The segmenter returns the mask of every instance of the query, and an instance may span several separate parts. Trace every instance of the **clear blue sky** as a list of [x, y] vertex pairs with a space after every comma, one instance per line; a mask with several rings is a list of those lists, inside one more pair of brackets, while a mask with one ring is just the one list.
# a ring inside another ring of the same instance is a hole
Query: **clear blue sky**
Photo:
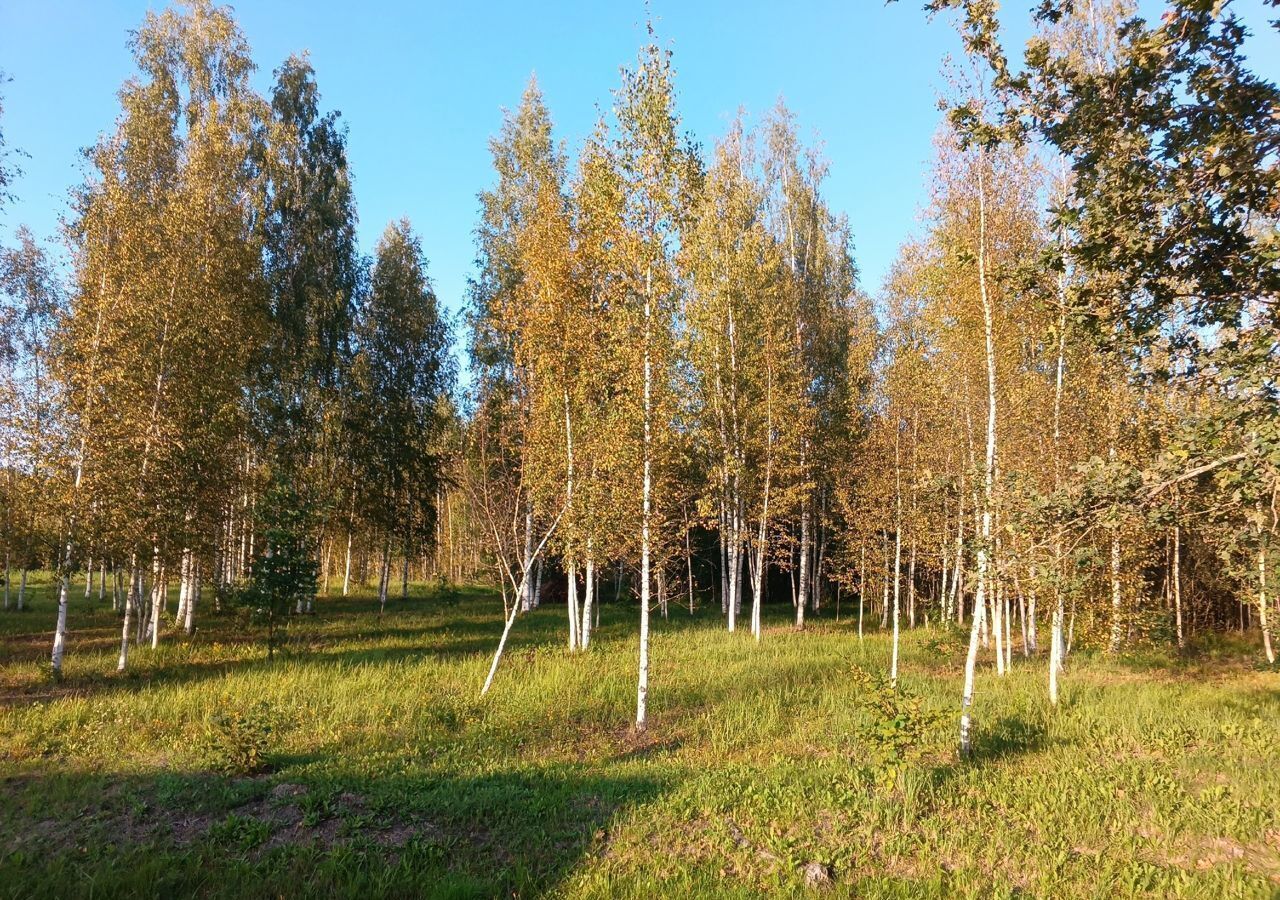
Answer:
[[[502, 107], [514, 107], [531, 72], [537, 72], [560, 136], [573, 148], [585, 136], [645, 37], [643, 2], [519, 2], [425, 3], [408, 0], [243, 0], [232, 5], [258, 61], [257, 83], [266, 91], [274, 68], [291, 52], [309, 49], [326, 108], [340, 109], [350, 131], [349, 156], [355, 179], [362, 247], [368, 252], [389, 220], [407, 214], [421, 235], [440, 298], [452, 309], [459, 307], [472, 266], [476, 193], [492, 180], [486, 141], [500, 125]], [[928, 23], [917, 0], [885, 6], [881, 0], [695, 2], [652, 0], [659, 37], [674, 50], [680, 108], [686, 127], [709, 149], [740, 106], [757, 115], [783, 96], [797, 115], [804, 134], [821, 140], [830, 163], [829, 201], [851, 219], [863, 285], [875, 291], [927, 198], [926, 183], [943, 57], [960, 49], [949, 20]], [[0, 4], [0, 67], [13, 79], [4, 87], [6, 140], [31, 155], [15, 188], [19, 200], [0, 214], [0, 241], [22, 222], [41, 236], [53, 236], [70, 187], [81, 180], [79, 150], [111, 126], [117, 111], [115, 92], [133, 70], [125, 42], [148, 8], [167, 5], [136, 0], [3, 0]], [[1239, 0], [1234, 7], [1255, 29], [1250, 57], [1265, 75], [1280, 78], [1280, 37], [1266, 25], [1261, 0]], [[1022, 45], [1026, 1], [1006, 3], [1010, 42]]]

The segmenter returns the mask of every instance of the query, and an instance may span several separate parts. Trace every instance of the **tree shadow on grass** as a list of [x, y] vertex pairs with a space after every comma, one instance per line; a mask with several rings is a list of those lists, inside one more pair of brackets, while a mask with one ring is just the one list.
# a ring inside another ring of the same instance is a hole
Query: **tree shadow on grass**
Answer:
[[496, 773], [472, 777], [420, 775], [375, 776], [341, 772], [322, 776], [227, 778], [197, 771], [112, 778], [91, 773], [35, 775], [7, 781], [0, 797], [0, 896], [44, 897], [179, 896], [259, 897], [360, 896], [447, 897], [540, 896], [555, 890], [586, 857], [606, 852], [613, 820], [629, 808], [652, 801], [665, 789], [660, 781], [645, 778], [585, 777], [557, 772]]
[[1025, 754], [1035, 753], [1046, 748], [1048, 744], [1048, 733], [1044, 722], [1029, 720], [1020, 715], [1008, 715], [997, 719], [990, 727], [977, 729], [974, 740], [972, 758], [976, 762], [992, 762]]

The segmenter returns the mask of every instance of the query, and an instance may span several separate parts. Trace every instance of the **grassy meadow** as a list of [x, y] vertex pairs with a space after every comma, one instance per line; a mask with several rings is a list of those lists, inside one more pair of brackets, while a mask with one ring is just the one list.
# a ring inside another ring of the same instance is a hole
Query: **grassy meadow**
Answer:
[[986, 654], [977, 687], [975, 756], [959, 763], [954, 751], [964, 637], [937, 628], [905, 633], [899, 694], [876, 680], [887, 668], [889, 640], [825, 609], [802, 634], [788, 628], [789, 606], [773, 606], [762, 644], [724, 631], [717, 608], [656, 619], [651, 672], [651, 727], [641, 735], [631, 730], [637, 645], [635, 606], [606, 603], [590, 650], [575, 657], [566, 651], [563, 610], [545, 607], [518, 620], [491, 694], [478, 696], [501, 626], [501, 602], [489, 588], [418, 588], [379, 619], [374, 597], [318, 601], [318, 614], [290, 623], [286, 647], [270, 664], [258, 632], [236, 616], [203, 614], [193, 639], [165, 633], [160, 649], [134, 648], [127, 675], [114, 674], [119, 632], [114, 614], [74, 596], [65, 680], [54, 684], [46, 670], [53, 601], [46, 581], [37, 583], [30, 611], [0, 615], [0, 897], [737, 897], [784, 896], [879, 897], [1266, 897], [1280, 895], [1280, 676], [1257, 665], [1257, 648], [1223, 642], [1188, 655], [1071, 656], [1059, 709], [1046, 703], [1044, 658], [1015, 659], [1012, 673], [998, 680]]

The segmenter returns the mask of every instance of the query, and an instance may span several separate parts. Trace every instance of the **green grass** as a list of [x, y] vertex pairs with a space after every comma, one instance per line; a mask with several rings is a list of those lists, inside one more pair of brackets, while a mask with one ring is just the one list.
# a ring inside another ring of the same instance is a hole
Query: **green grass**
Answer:
[[[136, 648], [126, 676], [113, 673], [119, 626], [109, 610], [92, 611], [76, 596], [64, 682], [50, 681], [46, 662], [53, 612], [46, 581], [39, 583], [31, 611], [0, 618], [0, 897], [136, 896], [719, 897], [804, 896], [803, 865], [818, 862], [834, 874], [825, 896], [1269, 897], [1280, 891], [1280, 677], [1255, 665], [1256, 648], [1218, 645], [1213, 656], [1174, 660], [1156, 653], [1118, 661], [1073, 655], [1059, 710], [1046, 705], [1044, 659], [1016, 660], [1012, 674], [998, 680], [986, 657], [978, 680], [976, 757], [960, 764], [953, 753], [963, 640], [949, 632], [923, 630], [905, 635], [901, 686], [939, 714], [896, 778], [881, 778], [878, 734], [889, 728], [851, 671], [887, 669], [888, 638], [871, 634], [860, 645], [851, 622], [834, 623], [828, 609], [802, 634], [785, 627], [790, 608], [778, 606], [762, 643], [724, 632], [716, 609], [656, 622], [652, 653], [651, 726], [643, 735], [631, 731], [637, 646], [634, 606], [607, 604], [590, 652], [567, 654], [562, 610], [546, 607], [518, 621], [492, 693], [478, 694], [501, 625], [500, 602], [485, 588], [464, 588], [391, 603], [381, 620], [371, 597], [320, 601], [318, 616], [291, 625], [285, 654], [268, 664], [262, 643], [234, 616], [204, 616], [193, 640], [165, 634], [161, 649]], [[254, 775], [221, 774], [207, 734], [215, 717], [247, 717], [266, 745], [268, 770]]]

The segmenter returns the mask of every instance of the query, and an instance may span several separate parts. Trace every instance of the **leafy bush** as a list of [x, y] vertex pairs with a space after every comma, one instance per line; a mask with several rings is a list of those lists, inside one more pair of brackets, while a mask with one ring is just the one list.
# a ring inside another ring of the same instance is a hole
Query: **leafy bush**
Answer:
[[259, 773], [267, 769], [267, 757], [270, 749], [274, 717], [268, 703], [260, 702], [244, 710], [237, 708], [223, 708], [211, 715], [205, 727], [205, 748], [210, 767], [222, 775], [246, 775]]
[[930, 748], [934, 731], [944, 720], [944, 714], [926, 707], [923, 698], [905, 689], [893, 686], [884, 675], [853, 666], [851, 675], [858, 690], [858, 702], [867, 714], [857, 733], [859, 748], [866, 753], [866, 765], [871, 776], [884, 787], [900, 786], [905, 769], [921, 758]]
[[943, 624], [936, 630], [930, 633], [923, 643], [923, 647], [930, 657], [940, 659], [949, 659], [962, 654], [965, 650], [968, 636], [967, 631], [956, 627], [951, 621]]

